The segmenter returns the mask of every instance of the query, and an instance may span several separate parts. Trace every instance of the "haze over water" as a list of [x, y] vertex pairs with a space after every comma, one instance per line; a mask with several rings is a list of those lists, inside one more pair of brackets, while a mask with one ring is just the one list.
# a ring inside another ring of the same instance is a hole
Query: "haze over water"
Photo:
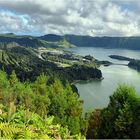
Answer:
[[[120, 65], [112, 65], [107, 67], [101, 66], [100, 68], [102, 72], [104, 79], [105, 80], [99, 81], [85, 82], [77, 83], [76, 85], [78, 89], [80, 94], [80, 98], [84, 100], [84, 109], [87, 110], [95, 108], [101, 108], [107, 106], [107, 105], [109, 101], [109, 97], [116, 89], [118, 85], [119, 84], [124, 83], [128, 84], [132, 86], [137, 90], [138, 94], [140, 94], [140, 73], [126, 66]], [[105, 49], [101, 48], [85, 47], [79, 47], [70, 49], [68, 49], [74, 53], [82, 55], [91, 55], [94, 57], [99, 60], [106, 60], [119, 64], [128, 64], [128, 61], [121, 61], [109, 58], [108, 56], [111, 55], [120, 55], [132, 58], [139, 59], [140, 59], [140, 51], [135, 50], [119, 49]]]

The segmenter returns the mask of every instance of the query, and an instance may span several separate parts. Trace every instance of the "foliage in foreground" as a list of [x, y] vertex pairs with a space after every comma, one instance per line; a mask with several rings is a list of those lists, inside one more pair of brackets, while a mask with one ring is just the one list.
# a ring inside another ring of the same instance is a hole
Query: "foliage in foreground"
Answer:
[[67, 139], [76, 139], [85, 138], [80, 135], [70, 135], [70, 132], [67, 127], [63, 127], [59, 124], [53, 124], [53, 122], [54, 116], [47, 117], [47, 116], [44, 118], [40, 117], [38, 114], [31, 112], [28, 110], [26, 110], [22, 107], [16, 110], [15, 111], [16, 107], [14, 104], [15, 103], [10, 103], [9, 107], [4, 107], [1, 103], [1, 107], [0, 124], [0, 138], [25, 139], [33, 138], [34, 140], [35, 138], [42, 139], [62, 139], [60, 138]]
[[117, 89], [111, 97], [110, 95], [110, 101], [109, 106], [101, 110], [95, 110], [92, 114], [89, 123], [89, 127], [87, 133], [87, 138], [107, 138], [107, 139], [111, 138], [115, 138], [122, 139], [122, 138], [129, 139], [136, 139], [140, 138], [140, 98], [136, 92], [134, 88], [126, 86], [127, 85], [120, 85]]
[[[15, 73], [13, 72], [11, 76], [7, 78], [6, 72], [0, 71], [0, 103], [5, 107], [1, 109], [1, 121], [0, 119], [1, 124], [0, 128], [1, 132], [1, 136], [2, 138], [8, 135], [11, 138], [19, 137], [20, 134], [24, 132], [35, 133], [34, 137], [36, 138], [43, 137], [55, 138], [52, 133], [56, 130], [56, 135], [61, 137], [66, 138], [72, 135], [81, 137], [81, 133], [85, 135], [86, 129], [85, 121], [82, 116], [82, 104], [79, 99], [77, 94], [73, 92], [68, 82], [64, 85], [57, 79], [52, 80], [44, 75], [39, 76], [35, 82], [29, 82], [21, 83], [17, 78]], [[16, 132], [13, 136], [13, 131], [9, 130], [10, 131], [3, 131], [6, 129], [10, 129], [15, 130], [11, 128], [15, 128]], [[53, 121], [48, 125], [47, 125], [49, 118], [51, 121], [53, 116]], [[32, 134], [28, 134], [27, 138], [31, 136], [32, 139]], [[52, 127], [52, 132], [50, 133], [51, 130], [47, 127]]]
[[[54, 139], [80, 139], [84, 138], [83, 135], [85, 135], [89, 138], [140, 138], [140, 98], [137, 94], [134, 88], [123, 85], [119, 86], [112, 96], [110, 96], [110, 100], [109, 104], [106, 108], [102, 109], [97, 109], [92, 112], [92, 114], [85, 119], [82, 116], [82, 103], [79, 99], [77, 94], [73, 92], [68, 82], [63, 84], [57, 79], [51, 79], [43, 75], [38, 77], [35, 82], [31, 82], [27, 81], [23, 83], [19, 81], [14, 72], [12, 74], [8, 79], [5, 72], [0, 71], [0, 138], [10, 138], [14, 139], [25, 138], [29, 139], [31, 138]], [[87, 122], [88, 118], [90, 118], [89, 123], [89, 127]], [[88, 131], [86, 130], [88, 125]]]

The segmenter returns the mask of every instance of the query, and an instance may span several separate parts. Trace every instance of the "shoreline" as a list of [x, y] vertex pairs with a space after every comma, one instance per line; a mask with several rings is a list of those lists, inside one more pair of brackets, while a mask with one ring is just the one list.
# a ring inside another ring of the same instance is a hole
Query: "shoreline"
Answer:
[[87, 80], [75, 80], [75, 81], [70, 84], [73, 85], [74, 85], [81, 82], [86, 82], [97, 81], [101, 81], [105, 78], [103, 77], [99, 78], [91, 78]]

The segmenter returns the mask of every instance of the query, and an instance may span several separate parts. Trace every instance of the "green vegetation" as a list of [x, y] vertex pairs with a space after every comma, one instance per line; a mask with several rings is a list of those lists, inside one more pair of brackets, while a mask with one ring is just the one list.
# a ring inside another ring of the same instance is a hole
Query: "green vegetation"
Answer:
[[35, 82], [27, 82], [21, 83], [16, 76], [15, 72], [12, 73], [8, 80], [6, 73], [0, 70], [0, 105], [1, 103], [0, 110], [0, 137], [3, 138], [59, 138], [57, 137], [64, 138], [83, 138], [81, 134], [85, 135], [86, 131], [85, 119], [82, 116], [82, 103], [79, 99], [77, 94], [73, 92], [71, 87], [67, 81], [65, 87], [58, 79], [54, 79], [53, 81], [44, 75], [38, 77]]
[[37, 37], [25, 35], [16, 35], [12, 33], [9, 33], [5, 34], [0, 34], [0, 45], [1, 49], [2, 47], [4, 48], [9, 46], [13, 46], [14, 43], [17, 46], [21, 46], [35, 48], [44, 47], [49, 48], [47, 47], [56, 48], [60, 48], [58, 47], [65, 48], [74, 47], [76, 46], [72, 44], [65, 39], [58, 41], [54, 42], [56, 41], [47, 41], [43, 39], [41, 38], [43, 37]]
[[139, 59], [135, 59], [127, 57], [115, 55], [111, 55], [108, 57], [115, 59], [122, 60], [129, 61], [128, 66], [129, 67], [138, 71], [140, 71], [140, 60]]
[[12, 33], [7, 33], [9, 34], [0, 34], [0, 45], [5, 46], [6, 46], [10, 43], [16, 43], [20, 46], [36, 48], [41, 47], [46, 47], [57, 48], [61, 47], [65, 48], [78, 46], [80, 47], [84, 46], [84, 47], [88, 46], [89, 47], [95, 47], [112, 48], [122, 48], [131, 49], [135, 49], [139, 50], [140, 48], [139, 46], [140, 42], [140, 37], [93, 37], [89, 36], [71, 35], [66, 35], [62, 36], [58, 35], [50, 34], [38, 37], [31, 36], [25, 35], [16, 35]]
[[58, 46], [64, 48], [69, 48], [76, 47], [76, 46], [70, 43], [64, 38], [63, 40], [59, 41]]
[[9, 107], [3, 107], [1, 104], [1, 109], [2, 113], [0, 117], [0, 138], [3, 139], [83, 139], [84, 137], [79, 134], [75, 135], [71, 135], [70, 132], [67, 127], [63, 127], [59, 124], [54, 124], [53, 121], [54, 117], [52, 116], [43, 118], [39, 116], [39, 115], [35, 113], [25, 109], [22, 107], [21, 107], [15, 111], [14, 108], [16, 108], [14, 104], [11, 103]]
[[[100, 70], [94, 67], [89, 67], [85, 65], [78, 65], [77, 67], [74, 65], [70, 65], [72, 67], [65, 67], [69, 63], [64, 63], [64, 65], [63, 65], [61, 61], [61, 67], [59, 67], [56, 63], [56, 61], [49, 61], [53, 59], [42, 59], [37, 55], [39, 55], [37, 50], [35, 49], [18, 46], [15, 47], [3, 49], [0, 50], [0, 69], [4, 70], [7, 74], [11, 74], [11, 73], [14, 69], [19, 79], [23, 81], [28, 79], [32, 81], [33, 81], [42, 73], [43, 73], [53, 78], [57, 77], [63, 81], [69, 80], [67, 81], [72, 82], [78, 80], [83, 80], [83, 79], [87, 80], [91, 78], [96, 78], [100, 79], [102, 76], [102, 74]], [[55, 50], [54, 48], [53, 52]], [[59, 59], [62, 60], [62, 58]]]
[[113, 55], [109, 55], [110, 58], [119, 60], [130, 61], [132, 60], [132, 58], [124, 57], [125, 56]]
[[99, 68], [100, 64], [98, 63], [101, 62], [102, 65], [102, 63], [103, 62], [97, 60], [91, 56], [82, 56], [74, 54], [73, 53], [61, 50], [57, 50], [57, 49], [50, 50], [46, 49], [46, 53], [45, 50], [41, 55], [44, 60], [49, 60], [47, 61], [53, 62], [59, 66], [60, 67], [69, 67], [75, 65], [73, 64], [79, 65], [83, 65], [87, 67], [95, 68]]
[[138, 60], [132, 59], [128, 64], [129, 67], [134, 69], [138, 71], [140, 71], [140, 60]]
[[92, 113], [91, 117], [88, 131], [87, 136], [90, 136], [90, 138], [108, 138], [106, 139], [112, 138], [123, 139], [121, 138], [130, 139], [136, 139], [140, 138], [140, 108], [140, 98], [137, 94], [134, 88], [126, 86], [127, 85], [122, 85], [118, 87], [118, 88], [110, 98], [110, 101], [109, 106], [101, 110], [96, 110]]
[[72, 89], [69, 83], [62, 84], [59, 79], [53, 79], [43, 74], [38, 77], [34, 82], [26, 81], [21, 83], [14, 72], [9, 76], [4, 72], [0, 71], [0, 132], [0, 138], [21, 139], [21, 138], [28, 139], [32, 138], [53, 139], [82, 139], [86, 137], [91, 139], [92, 138], [140, 138], [140, 109], [140, 98], [137, 94], [134, 88], [123, 85], [119, 86], [118, 88], [110, 98], [110, 102], [107, 108], [101, 109], [96, 109], [91, 113], [86, 114], [86, 116], [84, 119], [83, 113], [82, 102], [79, 98], [77, 94]]
[[73, 35], [66, 35], [62, 36], [58, 35], [48, 34], [49, 35], [45, 35], [38, 38], [46, 41], [60, 41], [64, 39], [65, 39], [70, 43], [77, 46], [82, 47], [95, 47], [112, 48], [119, 48], [132, 49], [136, 50], [135, 49], [139, 50], [140, 48], [139, 43], [140, 45], [140, 37], [106, 37], [108, 36], [102, 37], [95, 37], [89, 36]]
[[[83, 101], [79, 99], [77, 88], [73, 84], [73, 87], [70, 83], [81, 80], [98, 79], [102, 79], [102, 74], [98, 67], [101, 64], [110, 65], [111, 63], [107, 61], [99, 61], [89, 55], [85, 57], [68, 53], [63, 53], [55, 49], [48, 49], [51, 51], [38, 54], [38, 46], [44, 47], [48, 46], [53, 48], [70, 46], [71, 39], [74, 41], [79, 41], [83, 42], [86, 38], [86, 42], [90, 43], [94, 39], [90, 37], [79, 37], [79, 40], [73, 40], [76, 37], [67, 35], [65, 37], [51, 35], [51, 39], [46, 41], [47, 36], [43, 37], [19, 36], [9, 33], [11, 34], [0, 35], [1, 46], [0, 53], [0, 69], [4, 71], [0, 71], [0, 138], [3, 139], [75, 139], [94, 138], [92, 139], [101, 138], [140, 138], [140, 98], [134, 89], [125, 85], [120, 85], [111, 97], [109, 104], [106, 108], [100, 109], [96, 109], [90, 113], [83, 114]], [[139, 69], [139, 60], [131, 60], [128, 66]], [[119, 43], [125, 44], [121, 37]], [[93, 38], [97, 40], [95, 42], [98, 47], [98, 38]], [[109, 41], [104, 40], [105, 44]], [[118, 38], [114, 40], [118, 42]], [[105, 37], [104, 39], [111, 39]], [[120, 59], [126, 59], [125, 57]], [[88, 42], [87, 40], [92, 39]]]

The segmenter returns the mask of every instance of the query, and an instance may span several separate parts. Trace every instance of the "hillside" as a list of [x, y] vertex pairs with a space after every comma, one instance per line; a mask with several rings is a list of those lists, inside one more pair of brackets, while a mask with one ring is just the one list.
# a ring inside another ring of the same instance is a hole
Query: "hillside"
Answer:
[[21, 46], [30, 47], [34, 47], [35, 48], [41, 46], [39, 47], [46, 45], [46, 42], [44, 41], [42, 41], [34, 37], [30, 36], [20, 36], [10, 33], [12, 34], [0, 34], [0, 46], [6, 46], [7, 44], [15, 42], [16, 43], [20, 45]]
[[39, 37], [40, 39], [48, 41], [59, 41], [65, 38], [67, 41], [77, 46], [82, 47], [95, 47], [112, 48], [120, 48], [131, 49], [135, 49], [139, 50], [140, 48], [140, 37], [106, 37], [108, 36], [102, 37], [94, 37], [88, 36], [72, 35], [66, 35], [62, 36], [49, 34], [44, 36]]
[[55, 42], [55, 40], [44, 40], [44, 37], [40, 38], [40, 37], [29, 36], [25, 35], [16, 35], [12, 33], [7, 33], [9, 34], [0, 34], [0, 48], [2, 48], [6, 47], [10, 45], [17, 44], [20, 46], [29, 47], [35, 48], [44, 47], [59, 48], [64, 48], [75, 47], [75, 46], [67, 41], [68, 40], [63, 39], [59, 41]]
[[76, 47], [76, 46], [81, 47], [94, 47], [113, 48], [121, 48], [139, 50], [140, 48], [140, 37], [106, 37], [108, 36], [102, 37], [93, 37], [89, 36], [71, 35], [66, 35], [60, 36], [62, 35], [49, 34], [42, 36], [37, 37], [33, 36], [21, 35], [16, 35], [12, 33], [7, 33], [9, 34], [0, 34], [0, 47], [3, 47], [13, 43], [16, 43], [21, 46], [36, 48], [41, 47], [61, 48], [65, 48]]
[[[39, 58], [39, 54], [37, 49], [29, 48], [19, 46], [13, 47], [12, 45], [12, 47], [1, 49], [0, 50], [0, 69], [4, 69], [9, 75], [14, 69], [17, 74], [18, 77], [22, 80], [28, 79], [33, 80], [42, 73], [43, 73], [50, 76], [51, 77], [58, 77], [62, 80], [68, 80], [71, 82], [75, 81], [76, 80], [87, 80], [93, 78], [99, 78], [99, 80], [102, 76], [102, 74], [100, 70], [93, 66], [94, 67], [85, 66], [87, 65], [76, 63], [78, 64], [72, 64], [68, 67], [59, 66], [56, 62], [58, 62], [56, 60], [52, 61], [51, 58], [47, 58], [43, 59]], [[55, 57], [53, 54], [52, 57]], [[61, 58], [62, 57], [58, 58], [61, 59]]]

